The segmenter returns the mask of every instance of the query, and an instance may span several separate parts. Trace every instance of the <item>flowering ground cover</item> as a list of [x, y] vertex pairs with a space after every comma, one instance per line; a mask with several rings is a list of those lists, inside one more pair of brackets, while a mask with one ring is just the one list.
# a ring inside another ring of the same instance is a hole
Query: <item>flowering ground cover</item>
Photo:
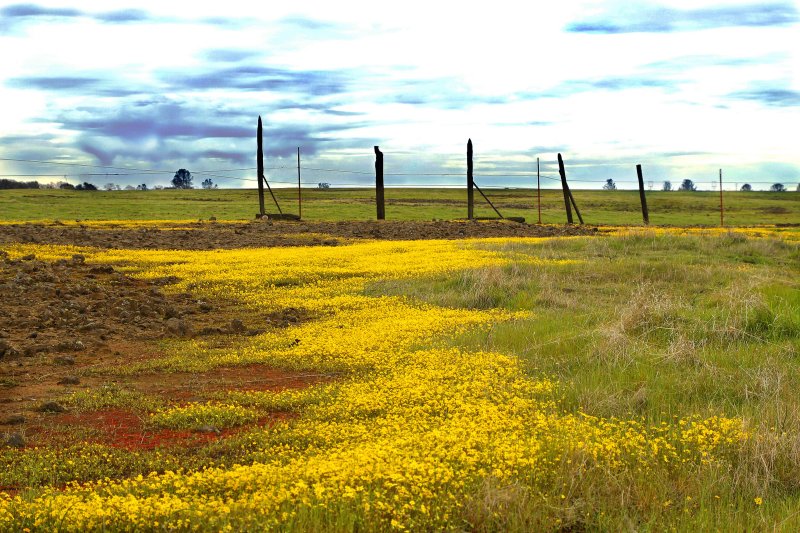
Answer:
[[[205, 301], [232, 300], [254, 313], [301, 310], [304, 320], [246, 335], [198, 336], [167, 341], [162, 355], [118, 366], [116, 375], [199, 373], [256, 365], [297, 373], [316, 372], [331, 377], [309, 386], [279, 390], [216, 389], [204, 399], [177, 401], [119, 389], [99, 395], [90, 391], [63, 399], [75, 411], [128, 408], [152, 431], [203, 431], [214, 436], [198, 448], [123, 449], [85, 441], [66, 447], [29, 447], [2, 451], [2, 486], [15, 486], [0, 497], [0, 528], [7, 530], [265, 529], [296, 530], [563, 530], [797, 528], [800, 508], [800, 400], [795, 398], [800, 332], [799, 252], [796, 239], [762, 229], [761, 237], [746, 233], [680, 234], [673, 232], [624, 231], [601, 237], [354, 242], [346, 245], [199, 251], [115, 249], [19, 244], [3, 247], [12, 261], [29, 254], [50, 262], [81, 252], [89, 264], [110, 265], [141, 280], [174, 279], [169, 291], [187, 292]], [[292, 413], [265, 424], [257, 422], [275, 413]]]

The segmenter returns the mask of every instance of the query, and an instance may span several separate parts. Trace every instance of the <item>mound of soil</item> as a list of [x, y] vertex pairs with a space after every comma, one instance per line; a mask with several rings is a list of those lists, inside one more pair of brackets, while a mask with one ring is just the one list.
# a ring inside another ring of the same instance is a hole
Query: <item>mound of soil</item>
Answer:
[[68, 226], [61, 223], [0, 225], [0, 244], [24, 243], [67, 244], [107, 248], [162, 249], [227, 249], [253, 247], [338, 245], [343, 240], [374, 239], [395, 240], [450, 239], [493, 237], [545, 237], [583, 235], [595, 233], [597, 228], [577, 226], [542, 226], [503, 221], [359, 221], [337, 222], [279, 221], [259, 220], [241, 223], [202, 222], [176, 225], [173, 229], [144, 228]]
[[[31, 256], [18, 260], [0, 260], [0, 424], [19, 426], [55, 410], [41, 408], [67, 388], [92, 386], [108, 379], [101, 374], [113, 373], [115, 366], [161, 355], [156, 340], [169, 337], [205, 335], [251, 335], [261, 331], [247, 326], [239, 319], [229, 319], [236, 314], [229, 303], [217, 302], [212, 305], [184, 293], [172, 294], [163, 290], [163, 285], [176, 280], [140, 281], [115, 271], [113, 267], [85, 264], [83, 256], [77, 255], [71, 259], [54, 262], [40, 261]], [[258, 325], [265, 327], [283, 327], [306, 318], [301, 310], [268, 314]]]

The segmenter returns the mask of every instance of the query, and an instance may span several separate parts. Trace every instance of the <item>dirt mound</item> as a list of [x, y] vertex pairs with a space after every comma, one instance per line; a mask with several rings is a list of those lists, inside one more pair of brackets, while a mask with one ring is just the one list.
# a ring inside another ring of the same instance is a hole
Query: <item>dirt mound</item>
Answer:
[[[260, 332], [237, 319], [234, 304], [223, 302], [207, 303], [185, 293], [172, 294], [163, 290], [163, 280], [148, 281], [138, 280], [115, 271], [113, 267], [88, 265], [80, 254], [71, 259], [48, 263], [32, 257], [13, 261], [0, 259], [0, 370], [0, 423], [16, 425], [41, 416], [36, 409], [69, 387], [94, 385], [106, 379], [102, 374], [112, 372], [116, 366], [161, 355], [155, 340], [168, 337], [207, 335], [252, 335]], [[302, 310], [290, 310], [285, 313], [271, 313], [258, 323], [266, 327], [282, 327], [306, 319]]]
[[227, 249], [253, 247], [338, 245], [344, 241], [366, 239], [398, 240], [455, 239], [490, 237], [546, 237], [594, 234], [596, 228], [577, 226], [542, 226], [503, 221], [392, 221], [300, 222], [263, 220], [259, 221], [236, 223], [215, 222], [166, 225], [160, 228], [140, 228], [105, 226], [68, 226], [61, 223], [0, 225], [0, 244], [19, 243], [68, 244], [107, 248], [163, 249]]

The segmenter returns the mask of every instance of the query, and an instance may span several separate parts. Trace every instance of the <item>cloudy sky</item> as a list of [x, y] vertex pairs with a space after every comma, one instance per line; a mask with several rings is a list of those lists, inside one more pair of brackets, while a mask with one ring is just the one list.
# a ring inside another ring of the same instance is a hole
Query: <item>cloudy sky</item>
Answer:
[[554, 176], [556, 153], [563, 153], [573, 187], [599, 187], [607, 177], [631, 188], [637, 162], [643, 164], [647, 181], [691, 179], [709, 189], [722, 167], [727, 189], [748, 181], [758, 190], [780, 181], [793, 188], [800, 179], [800, 155], [796, 134], [800, 120], [800, 9], [796, 2], [704, 1], [624, 2], [563, 0], [558, 2], [447, 2], [407, 0], [400, 2], [214, 2], [88, 0], [68, 2], [0, 3], [0, 174], [44, 181], [66, 178], [75, 183], [166, 184], [179, 167], [228, 187], [254, 187], [255, 133], [258, 114], [264, 118], [268, 177], [275, 182], [296, 180], [296, 149], [301, 148], [304, 181], [347, 185], [373, 182], [373, 144], [382, 146], [389, 185], [463, 183], [466, 138], [474, 141], [476, 180], [480, 186], [531, 185], [539, 156], [544, 176]]

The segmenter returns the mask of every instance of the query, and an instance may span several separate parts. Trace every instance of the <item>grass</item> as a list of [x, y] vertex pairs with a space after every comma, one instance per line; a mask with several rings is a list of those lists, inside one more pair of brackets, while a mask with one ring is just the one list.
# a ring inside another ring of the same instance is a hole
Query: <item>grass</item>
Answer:
[[[206, 220], [212, 217], [221, 220], [250, 220], [259, 208], [256, 190], [230, 189], [223, 190], [100, 191], [94, 192], [51, 190], [0, 190], [0, 221], [81, 220]], [[466, 194], [461, 189], [386, 189], [386, 216], [388, 220], [422, 220], [466, 218]], [[800, 193], [725, 192], [725, 221], [727, 225], [800, 224]], [[719, 225], [719, 195], [713, 192], [672, 192], [652, 191], [647, 193], [651, 225]], [[303, 218], [309, 220], [375, 220], [374, 189], [305, 189], [303, 193]], [[587, 224], [623, 225], [642, 223], [638, 192], [574, 190], [574, 197]], [[535, 190], [504, 189], [487, 191], [488, 195], [505, 216], [522, 216], [530, 223], [538, 221]], [[564, 223], [566, 219], [561, 190], [542, 190], [542, 223]], [[297, 213], [297, 191], [293, 189], [275, 189], [283, 211]], [[476, 216], [495, 216], [491, 208], [476, 194]], [[274, 204], [268, 203], [267, 212], [276, 212]]]
[[[533, 318], [495, 325], [488, 334], [472, 332], [451, 340], [453, 346], [515, 354], [524, 360], [530, 376], [551, 375], [562, 385], [563, 405], [571, 411], [609, 419], [637, 418], [655, 427], [691, 414], [741, 417], [754, 437], [739, 451], [729, 470], [711, 476], [683, 480], [684, 486], [652, 476], [617, 481], [564, 469], [563, 485], [570, 487], [570, 504], [543, 512], [525, 486], [484, 486], [467, 509], [471, 520], [487, 531], [541, 529], [545, 514], [560, 516], [567, 527], [607, 530], [649, 529], [706, 530], [795, 529], [798, 525], [800, 480], [800, 371], [800, 249], [781, 240], [750, 239], [735, 235], [716, 237], [659, 235], [645, 232], [611, 239], [567, 239], [491, 246], [519, 258], [578, 259], [575, 263], [528, 265], [520, 261], [509, 265], [471, 270], [452, 276], [378, 282], [367, 289], [369, 293], [406, 294], [443, 307], [483, 309], [498, 307], [536, 312]], [[683, 510], [642, 511], [651, 498]]]

